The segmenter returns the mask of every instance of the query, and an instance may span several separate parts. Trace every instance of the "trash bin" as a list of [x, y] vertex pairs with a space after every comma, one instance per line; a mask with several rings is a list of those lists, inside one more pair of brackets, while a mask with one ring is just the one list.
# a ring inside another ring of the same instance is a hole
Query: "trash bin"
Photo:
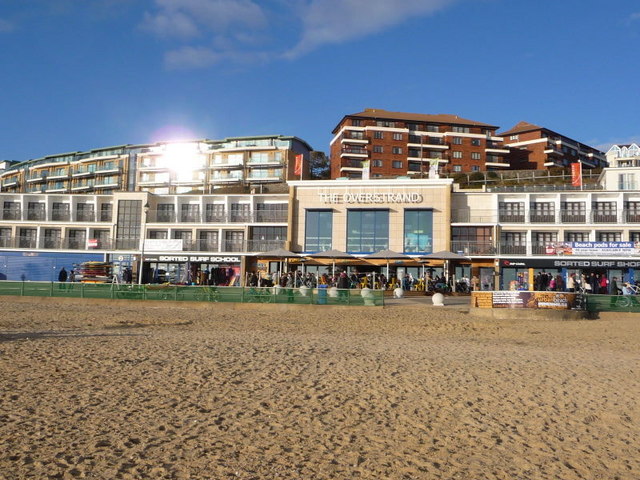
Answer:
[[319, 285], [318, 288], [318, 295], [317, 304], [323, 305], [327, 304], [327, 285]]

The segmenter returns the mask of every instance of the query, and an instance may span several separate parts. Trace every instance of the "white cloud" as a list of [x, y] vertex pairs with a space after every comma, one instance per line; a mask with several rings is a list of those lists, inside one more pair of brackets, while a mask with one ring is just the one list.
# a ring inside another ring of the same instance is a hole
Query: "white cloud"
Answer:
[[206, 47], [196, 47], [187, 46], [169, 51], [165, 54], [165, 66], [169, 69], [183, 69], [204, 68], [209, 67], [217, 63], [223, 59], [225, 56]]
[[629, 21], [633, 21], [640, 20], [640, 12], [635, 12], [637, 13], [632, 13], [628, 18]]
[[[177, 44], [165, 56], [165, 65], [169, 68], [204, 68], [223, 61], [238, 64], [247, 64], [258, 61], [262, 62], [280, 58], [295, 59], [325, 45], [340, 44], [394, 27], [412, 18], [429, 15], [462, 0], [403, 0], [396, 2], [388, 0], [154, 0], [153, 8], [145, 14], [140, 25], [142, 29], [173, 42], [189, 41], [189, 46]], [[282, 46], [290, 34], [300, 30], [298, 41], [293, 40]], [[280, 41], [280, 47], [275, 46]]]
[[6, 20], [0, 18], [0, 33], [7, 33], [13, 31], [14, 27], [11, 23]]
[[387, 0], [311, 0], [302, 11], [303, 34], [299, 43], [284, 55], [289, 58], [296, 58], [326, 44], [336, 44], [378, 32], [397, 25], [410, 18], [431, 14], [457, 1], [458, 0], [404, 0], [400, 2], [394, 2]]
[[221, 34], [236, 28], [260, 28], [266, 25], [266, 16], [262, 8], [251, 0], [155, 0], [156, 9], [145, 14], [141, 27], [160, 36], [185, 36], [190, 37], [209, 32], [216, 34]]

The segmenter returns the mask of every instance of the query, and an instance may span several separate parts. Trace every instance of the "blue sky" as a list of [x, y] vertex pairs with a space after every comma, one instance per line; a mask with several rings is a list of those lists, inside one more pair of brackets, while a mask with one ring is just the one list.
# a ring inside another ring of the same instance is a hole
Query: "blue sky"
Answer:
[[170, 140], [273, 134], [296, 135], [326, 153], [333, 128], [344, 115], [372, 108], [419, 113], [449, 113], [500, 126], [504, 131], [523, 119], [595, 146], [640, 141], [640, 97], [638, 75], [640, 67], [640, 2], [633, 0], [89, 0], [0, 0], [0, 159], [24, 160], [51, 154], [118, 145]]

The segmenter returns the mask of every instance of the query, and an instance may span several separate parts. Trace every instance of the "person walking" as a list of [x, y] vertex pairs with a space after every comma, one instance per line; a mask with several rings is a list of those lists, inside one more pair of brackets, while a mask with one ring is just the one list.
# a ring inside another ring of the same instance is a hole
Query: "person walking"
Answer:
[[63, 283], [58, 287], [61, 289], [65, 289], [65, 285], [61, 285], [66, 282], [68, 277], [68, 274], [65, 268], [63, 266], [59, 273], [58, 278], [58, 282]]

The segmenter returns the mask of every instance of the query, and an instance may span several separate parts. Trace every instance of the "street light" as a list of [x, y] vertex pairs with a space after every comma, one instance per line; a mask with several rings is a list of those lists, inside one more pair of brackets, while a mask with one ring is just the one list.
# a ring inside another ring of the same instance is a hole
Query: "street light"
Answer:
[[143, 221], [141, 225], [141, 238], [142, 236], [141, 249], [140, 262], [138, 276], [138, 284], [141, 285], [142, 283], [143, 272], [144, 260], [144, 252], [146, 236], [146, 228], [147, 214], [149, 210], [149, 204], [145, 203], [143, 207]]

